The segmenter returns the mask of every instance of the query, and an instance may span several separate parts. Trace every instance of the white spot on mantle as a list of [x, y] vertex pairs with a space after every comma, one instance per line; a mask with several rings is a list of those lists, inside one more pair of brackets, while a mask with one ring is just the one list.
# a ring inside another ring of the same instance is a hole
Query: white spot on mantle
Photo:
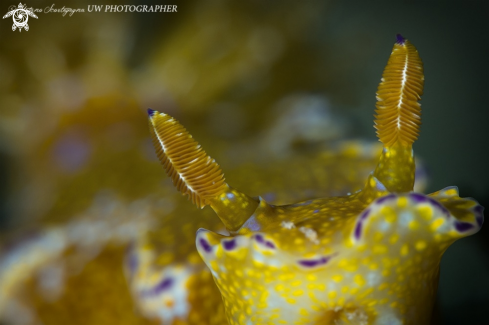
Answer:
[[295, 228], [295, 224], [293, 222], [287, 221], [282, 221], [281, 225], [283, 229], [284, 228], [287, 229], [291, 229]]

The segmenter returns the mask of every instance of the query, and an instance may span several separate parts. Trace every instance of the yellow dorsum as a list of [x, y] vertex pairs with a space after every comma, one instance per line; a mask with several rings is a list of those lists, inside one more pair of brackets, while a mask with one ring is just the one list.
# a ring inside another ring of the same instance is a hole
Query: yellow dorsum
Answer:
[[202, 228], [198, 231], [196, 241], [198, 251], [211, 272], [223, 298], [226, 316], [230, 324], [429, 324], [436, 293], [440, 260], [447, 247], [457, 239], [473, 234], [479, 230], [483, 221], [483, 209], [475, 200], [460, 198], [454, 186], [428, 195], [414, 193], [415, 165], [412, 146], [419, 132], [421, 111], [418, 101], [422, 95], [424, 80], [422, 63], [416, 48], [399, 34], [378, 89], [375, 128], [384, 148], [377, 166], [367, 179], [363, 190], [346, 196], [322, 198], [281, 206], [271, 205], [262, 198], [253, 198], [226, 184], [220, 168], [200, 147], [177, 121], [165, 114], [149, 110], [150, 122], [155, 146], [159, 157], [177, 188], [199, 206], [210, 205], [230, 232], [229, 237]]

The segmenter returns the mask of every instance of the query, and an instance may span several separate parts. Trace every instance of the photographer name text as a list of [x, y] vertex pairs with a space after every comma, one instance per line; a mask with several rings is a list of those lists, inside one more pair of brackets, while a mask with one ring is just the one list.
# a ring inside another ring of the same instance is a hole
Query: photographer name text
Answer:
[[177, 12], [177, 5], [88, 5], [86, 9], [82, 8], [57, 7], [53, 3], [52, 5], [44, 8], [45, 9], [37, 8], [31, 8], [34, 13], [38, 12], [47, 13], [59, 13], [63, 16], [71, 16], [76, 13], [94, 12], [117, 13], [168, 13]]

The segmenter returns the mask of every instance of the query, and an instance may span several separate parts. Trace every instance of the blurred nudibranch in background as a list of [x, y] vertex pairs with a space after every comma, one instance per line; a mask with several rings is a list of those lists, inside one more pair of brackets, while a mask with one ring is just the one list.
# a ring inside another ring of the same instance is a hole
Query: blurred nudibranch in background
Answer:
[[420, 101], [424, 83], [423, 66], [416, 48], [399, 34], [377, 90], [375, 125], [383, 150], [376, 168], [367, 178], [363, 189], [349, 195], [315, 199], [288, 205], [271, 205], [261, 197], [252, 197], [228, 185], [218, 164], [201, 147], [178, 121], [166, 114], [148, 110], [151, 133], [158, 157], [177, 189], [199, 207], [211, 206], [227, 230], [225, 235], [200, 228], [196, 237], [197, 250], [211, 272], [223, 299], [228, 324], [429, 324], [436, 295], [440, 259], [447, 248], [456, 240], [476, 233], [483, 224], [483, 208], [473, 198], [460, 198], [457, 187], [449, 187], [428, 195], [413, 192], [415, 177], [415, 163], [412, 145], [418, 136], [421, 119]]

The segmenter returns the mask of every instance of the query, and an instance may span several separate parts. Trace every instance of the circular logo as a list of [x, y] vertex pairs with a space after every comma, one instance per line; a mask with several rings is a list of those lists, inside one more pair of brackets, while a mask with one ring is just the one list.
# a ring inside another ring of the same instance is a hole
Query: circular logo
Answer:
[[33, 13], [32, 8], [27, 8], [27, 6], [26, 5], [22, 5], [22, 3], [19, 3], [18, 7], [12, 6], [9, 8], [9, 12], [5, 15], [2, 17], [5, 18], [12, 16], [13, 20], [12, 30], [14, 31], [18, 28], [19, 32], [24, 28], [27, 32], [29, 29], [29, 27], [27, 23], [28, 22], [28, 18], [29, 16], [33, 17], [37, 19], [38, 17]]

